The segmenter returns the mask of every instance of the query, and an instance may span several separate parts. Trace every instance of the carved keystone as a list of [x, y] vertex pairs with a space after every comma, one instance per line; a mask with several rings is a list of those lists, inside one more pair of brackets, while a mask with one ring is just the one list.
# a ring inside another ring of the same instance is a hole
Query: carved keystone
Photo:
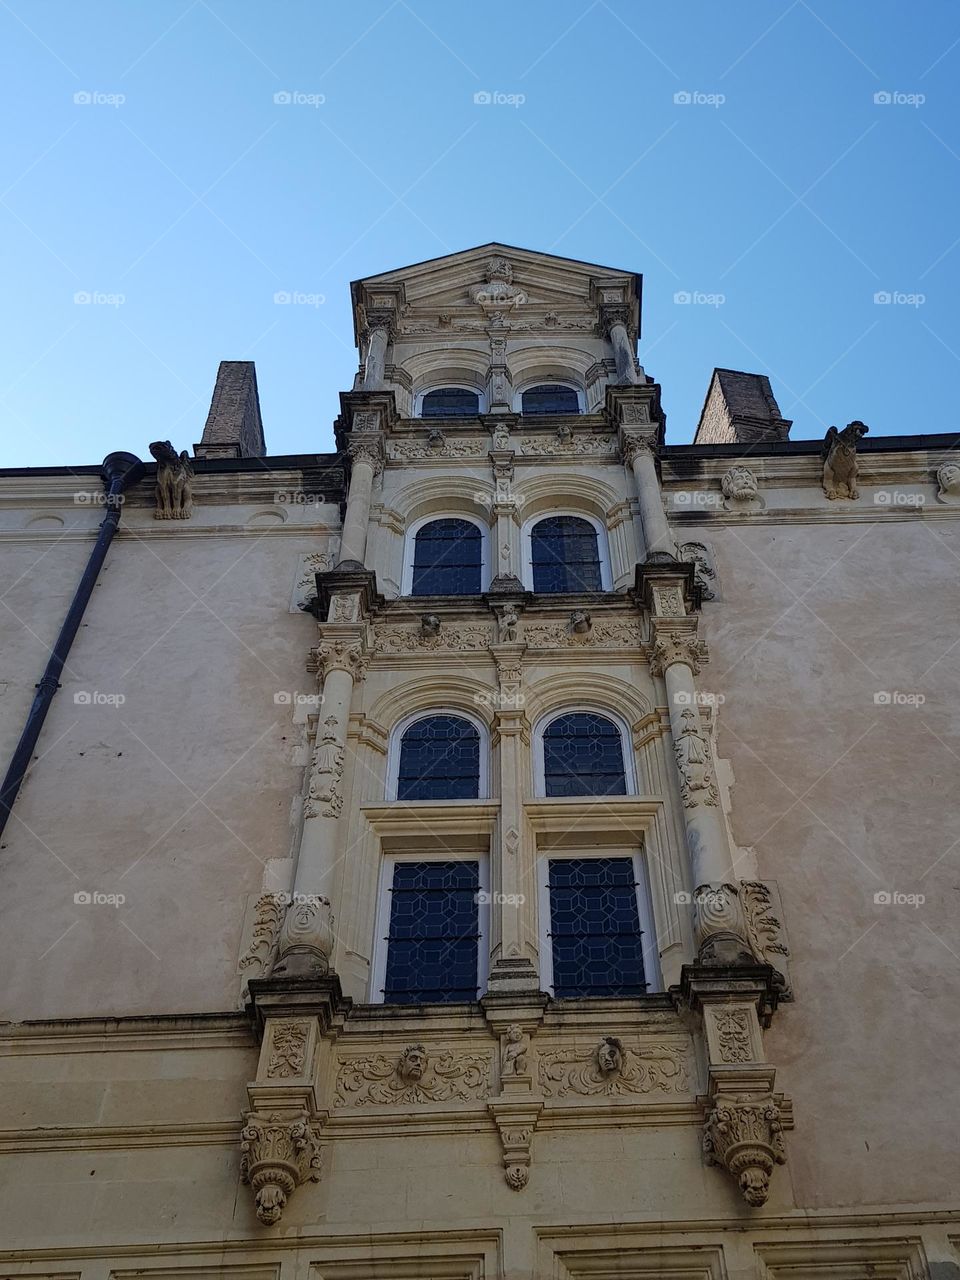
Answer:
[[273, 1225], [280, 1220], [284, 1207], [296, 1188], [306, 1181], [318, 1181], [321, 1175], [321, 1156], [319, 1142], [319, 1129], [305, 1111], [292, 1114], [247, 1112], [241, 1135], [241, 1180], [252, 1187], [255, 1197], [257, 1217], [266, 1225]]

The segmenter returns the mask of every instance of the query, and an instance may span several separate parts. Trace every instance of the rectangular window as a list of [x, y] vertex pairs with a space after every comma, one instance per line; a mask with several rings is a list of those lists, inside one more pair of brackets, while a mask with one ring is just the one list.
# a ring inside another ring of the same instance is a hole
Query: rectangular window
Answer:
[[643, 959], [643, 934], [640, 917], [640, 889], [634, 857], [573, 857], [551, 858], [548, 863], [549, 944], [553, 971], [553, 992], [556, 997], [611, 996], [643, 995], [648, 988]]
[[480, 862], [464, 860], [436, 861], [413, 861], [397, 859], [388, 885], [386, 910], [387, 930], [384, 940], [386, 957], [381, 991], [376, 993], [386, 1003], [434, 1003], [475, 1001], [479, 996], [480, 889]]

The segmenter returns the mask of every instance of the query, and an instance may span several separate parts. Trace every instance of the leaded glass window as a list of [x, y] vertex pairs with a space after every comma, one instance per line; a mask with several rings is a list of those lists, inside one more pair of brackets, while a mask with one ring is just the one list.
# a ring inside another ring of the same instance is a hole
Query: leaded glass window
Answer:
[[526, 415], [579, 414], [579, 401], [577, 392], [572, 388], [556, 384], [542, 384], [530, 388], [523, 392], [521, 400], [521, 412]]
[[589, 712], [573, 712], [560, 715], [549, 723], [543, 733], [545, 796], [622, 795], [627, 793], [621, 732], [608, 718]]
[[637, 889], [633, 859], [629, 857], [552, 859], [549, 863], [550, 938], [553, 961], [554, 995], [558, 997], [642, 995], [647, 989], [644, 972]]
[[469, 521], [457, 518], [441, 518], [427, 523], [418, 530], [415, 538], [412, 595], [462, 595], [479, 594], [481, 590], [482, 542], [481, 532], [478, 526]]
[[421, 418], [451, 418], [476, 416], [480, 411], [478, 393], [466, 389], [453, 387], [431, 390], [423, 396], [421, 407]]
[[553, 593], [589, 591], [600, 591], [602, 587], [597, 531], [591, 523], [583, 518], [569, 515], [546, 517], [536, 523], [531, 532], [531, 547], [534, 591]]
[[473, 1001], [478, 997], [479, 888], [479, 863], [468, 861], [417, 862], [396, 861], [392, 880], [383, 999], [388, 1003], [404, 1003]]
[[478, 730], [470, 721], [455, 715], [435, 715], [416, 721], [406, 729], [401, 740], [398, 775], [397, 798], [403, 800], [475, 799], [479, 797], [480, 737]]

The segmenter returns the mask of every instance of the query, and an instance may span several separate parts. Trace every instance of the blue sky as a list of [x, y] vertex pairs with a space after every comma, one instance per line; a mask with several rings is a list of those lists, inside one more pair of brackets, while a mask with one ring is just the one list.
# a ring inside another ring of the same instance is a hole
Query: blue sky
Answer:
[[[662, 386], [671, 443], [690, 441], [713, 366], [768, 372], [794, 438], [821, 437], [827, 425], [862, 417], [876, 435], [957, 429], [960, 137], [960, 6], [941, 2], [763, 0], [654, 4], [630, 0], [528, 0], [474, 4], [444, 0], [373, 0], [364, 4], [247, 0], [2, 0], [0, 267], [5, 287], [0, 348], [0, 466], [96, 463], [111, 449], [145, 450], [156, 437], [189, 449], [200, 438], [219, 359], [255, 359], [270, 453], [328, 451], [339, 390], [350, 387], [355, 368], [348, 281], [494, 239], [644, 273], [644, 328], [639, 358]], [[276, 305], [279, 290], [314, 296], [315, 305]], [[515, 101], [475, 104], [483, 90]]]

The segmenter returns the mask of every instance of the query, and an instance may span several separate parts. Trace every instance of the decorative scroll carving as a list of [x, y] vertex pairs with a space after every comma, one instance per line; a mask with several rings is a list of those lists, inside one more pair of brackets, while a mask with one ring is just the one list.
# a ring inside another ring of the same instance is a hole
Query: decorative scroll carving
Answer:
[[422, 649], [438, 649], [468, 651], [484, 650], [493, 641], [492, 629], [486, 625], [473, 624], [425, 630], [422, 623], [415, 627], [401, 625], [377, 628], [375, 653], [397, 653], [412, 652]]
[[673, 744], [680, 776], [680, 788], [684, 806], [689, 808], [701, 803], [708, 805], [718, 805], [719, 792], [713, 775], [710, 746], [703, 729], [699, 727], [697, 713], [690, 707], [685, 707], [680, 713], [682, 727], [679, 736]]
[[304, 805], [304, 818], [329, 817], [339, 817], [343, 807], [343, 798], [340, 786], [344, 770], [345, 749], [339, 740], [339, 726], [337, 717], [330, 715], [323, 721], [323, 733], [319, 737], [314, 750], [307, 796]]
[[276, 949], [284, 913], [285, 895], [268, 893], [260, 896], [256, 901], [251, 942], [239, 960], [239, 969], [246, 974], [244, 983], [268, 972]]
[[622, 620], [604, 620], [596, 619], [586, 631], [577, 632], [569, 625], [559, 624], [524, 624], [524, 639], [530, 648], [578, 647], [585, 646], [608, 648], [621, 648], [638, 646], [641, 642], [640, 630], [633, 622]]
[[325, 675], [331, 670], [343, 670], [352, 675], [355, 681], [360, 681], [364, 678], [366, 670], [366, 662], [361, 641], [333, 640], [323, 640], [311, 653], [312, 660], [311, 667]]
[[707, 645], [690, 632], [658, 629], [655, 635], [650, 660], [651, 673], [659, 676], [664, 674], [667, 668], [676, 663], [685, 663], [695, 675], [701, 670], [701, 663], [707, 659]]
[[288, 1078], [302, 1075], [304, 1071], [309, 1033], [308, 1023], [300, 1022], [273, 1022], [272, 1026], [271, 1051], [266, 1070], [266, 1078]]
[[352, 438], [347, 447], [349, 454], [354, 466], [363, 463], [370, 465], [376, 478], [382, 473], [384, 458], [384, 445], [381, 437], [377, 436]]
[[783, 979], [784, 985], [783, 995], [790, 996], [786, 961], [790, 956], [790, 950], [785, 940], [783, 925], [777, 910], [774, 893], [769, 886], [759, 881], [740, 881], [739, 886], [739, 897], [745, 923], [748, 940], [758, 960], [771, 965]]
[[868, 433], [869, 427], [856, 419], [839, 432], [834, 425], [829, 428], [824, 439], [822, 454], [824, 460], [823, 473], [823, 490], [828, 499], [845, 498], [858, 499], [857, 481], [858, 473], [857, 447], [862, 436]]
[[149, 446], [150, 453], [157, 461], [155, 496], [156, 500], [155, 519], [189, 519], [193, 513], [192, 488], [193, 472], [188, 453], [184, 450], [178, 455], [169, 440], [152, 442]]
[[480, 457], [485, 451], [485, 441], [478, 439], [461, 439], [446, 437], [440, 447], [432, 446], [428, 440], [399, 440], [391, 443], [388, 456], [396, 460], [418, 460], [430, 458], [455, 458]]
[[464, 1054], [444, 1050], [431, 1059], [422, 1045], [410, 1045], [396, 1060], [380, 1055], [343, 1060], [340, 1064], [337, 1079], [335, 1106], [339, 1107], [376, 1105], [397, 1106], [431, 1102], [469, 1101], [485, 1097], [489, 1092], [491, 1061], [489, 1055]]
[[316, 596], [316, 573], [330, 570], [332, 563], [332, 555], [326, 552], [305, 553], [299, 556], [291, 604], [291, 612], [299, 612], [308, 599]]
[[722, 965], [766, 963], [760, 955], [755, 955], [748, 939], [748, 930], [741, 906], [738, 887], [732, 883], [697, 886], [694, 898], [694, 929], [700, 963]]
[[626, 1046], [617, 1037], [605, 1036], [591, 1049], [582, 1052], [572, 1048], [560, 1049], [540, 1055], [540, 1084], [546, 1096], [565, 1097], [574, 1094], [586, 1096], [622, 1096], [636, 1094], [689, 1092], [686, 1051], [681, 1045], [643, 1044], [636, 1050]]
[[653, 592], [655, 611], [658, 616], [671, 617], [684, 617], [686, 613], [682, 590], [676, 586], [655, 586]]
[[711, 1007], [710, 1014], [714, 1022], [720, 1059], [725, 1064], [741, 1064], [753, 1060], [754, 1055], [750, 1029], [749, 1015], [746, 1010], [740, 1008], [726, 1009], [722, 1007]]
[[287, 909], [281, 929], [279, 941], [279, 958], [273, 970], [273, 976], [298, 975], [325, 976], [329, 971], [334, 942], [333, 925], [334, 921], [329, 900], [321, 895], [297, 894]]
[[769, 1183], [775, 1164], [783, 1164], [786, 1160], [780, 1111], [772, 1095], [759, 1098], [744, 1094], [732, 1098], [718, 1097], [707, 1117], [704, 1130], [703, 1147], [706, 1162], [726, 1169], [737, 1181], [744, 1198], [750, 1206], [759, 1207], [766, 1202], [769, 1192]]
[[677, 545], [678, 558], [683, 562], [695, 564], [695, 584], [700, 587], [702, 600], [706, 602], [715, 598], [715, 592], [712, 584], [716, 583], [717, 575], [710, 555], [705, 545], [701, 543], [692, 541]]
[[598, 457], [615, 455], [617, 446], [613, 437], [570, 432], [570, 434], [532, 437], [523, 438], [519, 444], [519, 452], [523, 455], [565, 455]]
[[257, 1216], [264, 1225], [272, 1225], [279, 1221], [287, 1201], [299, 1185], [306, 1181], [319, 1181], [321, 1174], [321, 1157], [319, 1141], [319, 1127], [311, 1121], [306, 1111], [291, 1114], [275, 1112], [268, 1115], [248, 1111], [241, 1134], [241, 1180], [254, 1190]]

